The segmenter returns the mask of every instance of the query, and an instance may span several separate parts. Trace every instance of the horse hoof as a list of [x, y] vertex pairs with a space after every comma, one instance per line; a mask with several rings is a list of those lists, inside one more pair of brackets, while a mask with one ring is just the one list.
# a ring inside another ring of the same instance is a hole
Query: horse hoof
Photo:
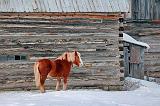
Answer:
[[45, 93], [45, 91], [40, 91], [41, 93]]

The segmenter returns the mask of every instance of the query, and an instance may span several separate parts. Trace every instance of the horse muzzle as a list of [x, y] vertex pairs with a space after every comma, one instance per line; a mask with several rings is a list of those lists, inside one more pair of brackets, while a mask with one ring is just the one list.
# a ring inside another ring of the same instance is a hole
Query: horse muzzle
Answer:
[[82, 67], [84, 65], [82, 61], [79, 66], [80, 67]]

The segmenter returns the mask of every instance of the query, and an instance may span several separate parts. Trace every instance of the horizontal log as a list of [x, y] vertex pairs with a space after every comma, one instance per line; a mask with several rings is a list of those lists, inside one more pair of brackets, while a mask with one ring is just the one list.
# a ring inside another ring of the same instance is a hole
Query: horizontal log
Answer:
[[66, 18], [88, 18], [93, 19], [91, 18], [96, 19], [107, 19], [114, 20], [118, 20], [120, 16], [119, 14], [112, 14], [100, 13], [102, 14], [98, 13], [81, 13], [77, 12], [79, 13], [70, 12], [64, 13], [65, 12], [60, 13], [54, 12], [56, 13], [52, 12], [47, 12], [49, 13], [44, 12], [40, 12], [36, 13], [38, 12], [34, 13], [35, 12], [26, 13], [24, 12], [16, 13], [12, 12], [14, 13], [1, 13], [1, 17], [0, 18], [9, 18], [7, 19], [12, 18], [31, 18], [29, 19], [34, 18], [40, 18], [47, 19], [51, 19], [51, 17], [60, 19], [63, 18], [61, 19]]

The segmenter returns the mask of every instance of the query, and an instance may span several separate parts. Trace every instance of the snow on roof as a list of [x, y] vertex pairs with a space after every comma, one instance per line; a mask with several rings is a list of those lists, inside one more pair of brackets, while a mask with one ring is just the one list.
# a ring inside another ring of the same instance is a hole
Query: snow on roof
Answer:
[[146, 47], [148, 49], [151, 47], [146, 43], [138, 41], [133, 38], [129, 35], [125, 33], [123, 33], [123, 41], [124, 41], [138, 45]]

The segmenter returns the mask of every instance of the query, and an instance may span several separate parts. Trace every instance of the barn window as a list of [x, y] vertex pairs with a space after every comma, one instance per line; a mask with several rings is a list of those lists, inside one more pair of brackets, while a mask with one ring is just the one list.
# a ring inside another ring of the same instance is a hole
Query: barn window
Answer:
[[0, 61], [8, 61], [21, 60], [27, 60], [27, 55], [1, 55], [0, 57]]
[[11, 55], [8, 55], [7, 58], [8, 61], [13, 60], [15, 60], [15, 56]]
[[21, 60], [27, 60], [27, 57], [25, 56], [21, 56]]
[[4, 55], [1, 55], [0, 57], [0, 61], [6, 61], [7, 59], [8, 58]]
[[15, 60], [20, 60], [20, 56], [19, 55], [15, 55]]

